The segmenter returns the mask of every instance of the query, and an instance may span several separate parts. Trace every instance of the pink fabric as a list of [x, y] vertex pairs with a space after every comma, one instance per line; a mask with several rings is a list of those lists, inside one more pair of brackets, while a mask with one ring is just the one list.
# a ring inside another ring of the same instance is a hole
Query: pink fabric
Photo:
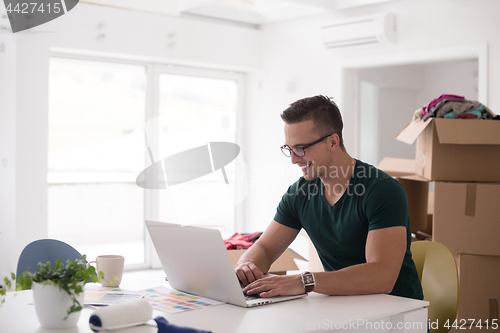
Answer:
[[252, 246], [254, 243], [250, 241], [256, 234], [260, 234], [258, 232], [247, 235], [242, 235], [238, 233], [236, 233], [228, 239], [224, 240], [226, 247], [228, 250], [241, 249], [246, 249]]
[[439, 97], [431, 101], [426, 108], [424, 105], [423, 110], [423, 115], [425, 115], [429, 112], [427, 110], [431, 108], [439, 102], [440, 100], [445, 99], [465, 99], [465, 97], [463, 96], [454, 95], [450, 94], [444, 94]]

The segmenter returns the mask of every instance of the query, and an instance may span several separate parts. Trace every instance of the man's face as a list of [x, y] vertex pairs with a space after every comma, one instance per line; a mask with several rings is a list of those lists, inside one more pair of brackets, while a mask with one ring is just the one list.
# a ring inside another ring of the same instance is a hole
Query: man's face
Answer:
[[[329, 157], [328, 139], [325, 140], [305, 149], [305, 155], [301, 157], [297, 157], [294, 153], [291, 153], [291, 162], [298, 165], [302, 170], [304, 178], [309, 181], [317, 179], [319, 177], [326, 175], [328, 166], [327, 162]], [[285, 124], [285, 144], [291, 148], [303, 146], [312, 143], [320, 138], [319, 134], [313, 130], [314, 124], [312, 120], [309, 120], [292, 124]]]

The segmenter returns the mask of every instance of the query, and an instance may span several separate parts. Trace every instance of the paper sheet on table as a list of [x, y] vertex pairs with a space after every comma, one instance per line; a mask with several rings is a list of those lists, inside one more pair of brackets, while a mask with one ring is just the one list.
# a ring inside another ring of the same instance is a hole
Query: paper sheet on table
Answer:
[[105, 306], [109, 305], [122, 303], [143, 298], [146, 293], [144, 292], [132, 291], [123, 289], [116, 287], [102, 287], [96, 284], [87, 284], [85, 287], [85, 292], [84, 305]]

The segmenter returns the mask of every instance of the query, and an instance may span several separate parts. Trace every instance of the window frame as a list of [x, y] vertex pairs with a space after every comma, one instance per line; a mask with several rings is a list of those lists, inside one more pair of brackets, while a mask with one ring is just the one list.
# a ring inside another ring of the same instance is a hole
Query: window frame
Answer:
[[[52, 50], [48, 59], [60, 58], [80, 60], [144, 66], [147, 79], [146, 80], [145, 121], [159, 116], [160, 98], [159, 93], [160, 75], [167, 74], [235, 80], [238, 91], [238, 98], [236, 114], [236, 128], [235, 143], [241, 146], [244, 144], [244, 125], [243, 120], [246, 92], [245, 87], [246, 73], [223, 68], [211, 68], [200, 66], [191, 66], [168, 61], [128, 58], [121, 56], [113, 56], [78, 53], [66, 50]], [[145, 254], [144, 263], [125, 266], [125, 271], [130, 271], [155, 268], [161, 268], [150, 237], [144, 224], [144, 252]], [[147, 215], [152, 216], [157, 216], [159, 209], [158, 195], [153, 191], [148, 191], [144, 190], [144, 220]], [[243, 225], [243, 210], [241, 206], [236, 204], [235, 209], [234, 229], [237, 230], [241, 229]], [[147, 152], [145, 151], [144, 159], [146, 167], [151, 163]], [[241, 172], [237, 167], [236, 174]], [[236, 177], [236, 181], [239, 182], [239, 177]], [[237, 182], [235, 186], [240, 186]]]
[[[152, 94], [150, 102], [152, 103], [151, 113], [146, 115], [150, 120], [159, 115], [160, 107], [160, 75], [165, 74], [211, 78], [233, 80], [236, 82], [238, 91], [238, 104], [236, 114], [236, 134], [235, 136], [236, 144], [242, 146], [244, 137], [243, 132], [243, 115], [245, 88], [245, 74], [233, 71], [191, 67], [181, 65], [165, 64], [154, 64], [152, 67], [153, 75], [150, 77], [154, 80], [152, 83]], [[158, 216], [159, 210], [158, 205], [159, 201], [157, 195], [157, 191], [145, 192], [145, 201], [150, 203], [146, 209], [150, 209], [149, 213], [153, 216]], [[150, 252], [150, 268], [161, 268], [161, 264], [156, 256], [151, 240], [148, 236], [146, 240], [149, 244]], [[241, 229], [242, 225], [243, 211], [240, 205], [235, 205], [235, 221], [233, 226], [235, 230]], [[237, 187], [238, 185], [239, 177], [236, 177]], [[237, 169], [236, 174], [242, 171]], [[153, 152], [154, 156], [157, 152]]]

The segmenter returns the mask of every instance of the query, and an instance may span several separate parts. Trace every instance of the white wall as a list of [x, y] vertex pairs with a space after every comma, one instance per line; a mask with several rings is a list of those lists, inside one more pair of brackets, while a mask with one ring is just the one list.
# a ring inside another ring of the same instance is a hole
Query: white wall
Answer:
[[[500, 8], [500, 2], [496, 0], [465, 1], [461, 0], [405, 0], [340, 11], [336, 13], [317, 15], [300, 19], [269, 24], [262, 28], [264, 57], [262, 69], [250, 76], [248, 91], [247, 140], [250, 144], [247, 149], [246, 162], [264, 164], [263, 171], [282, 169], [283, 174], [249, 172], [250, 178], [259, 178], [257, 183], [270, 188], [263, 193], [252, 191], [246, 201], [246, 230], [262, 230], [273, 217], [280, 198], [290, 184], [300, 176], [300, 172], [285, 172], [290, 162], [282, 156], [278, 148], [284, 142], [283, 125], [279, 117], [280, 112], [296, 99], [318, 94], [327, 94], [339, 101], [344, 120], [344, 135], [347, 150], [352, 153], [356, 142], [354, 127], [356, 119], [350, 109], [342, 108], [346, 102], [342, 97], [356, 93], [342, 90], [342, 63], [354, 57], [400, 53], [488, 43], [489, 69], [488, 73], [489, 99], [487, 103], [492, 110], [500, 113], [500, 95], [493, 92], [500, 91], [500, 63], [495, 59], [500, 59], [500, 22], [497, 18]], [[384, 12], [396, 13], [398, 19], [399, 41], [396, 45], [369, 45], [327, 50], [320, 43], [320, 27], [342, 19], [375, 14]]]
[[[395, 138], [402, 128], [410, 121], [415, 110], [416, 101], [415, 100], [417, 92], [425, 86], [423, 71], [423, 65], [417, 65], [415, 66], [400, 66], [382, 67], [363, 69], [358, 70], [358, 74], [359, 80], [367, 81], [378, 86], [379, 95], [377, 109], [378, 109], [377, 120], [378, 131], [377, 140], [377, 156], [374, 161], [366, 161], [376, 165], [386, 156], [405, 158], [414, 158], [415, 151], [415, 147], [399, 142]], [[358, 142], [360, 146], [364, 142]], [[364, 121], [360, 118], [360, 122]]]
[[367, 81], [377, 85], [381, 88], [396, 88], [410, 90], [421, 90], [424, 85], [423, 65], [400, 65], [396, 66], [388, 66], [371, 68], [361, 69], [359, 70], [359, 79]]
[[[97, 6], [80, 3], [69, 13], [49, 23], [15, 35], [0, 34], [0, 42], [7, 40], [5, 55], [0, 53], [0, 184], [0, 276], [15, 269], [18, 256], [23, 247], [31, 241], [47, 236], [47, 179], [48, 85], [49, 58], [52, 51], [105, 56], [120, 57], [239, 71], [247, 71], [260, 67], [260, 32], [255, 28], [188, 19], [163, 16]], [[17, 40], [15, 44], [8, 38]], [[98, 38], [102, 33], [106, 37]]]
[[[478, 76], [477, 78], [478, 63], [477, 59], [471, 59], [469, 60], [464, 60], [441, 63], [428, 64], [422, 67], [423, 79], [425, 83], [417, 94], [416, 99], [421, 106], [442, 94], [447, 94], [451, 93], [457, 95], [463, 96], [469, 100], [478, 100]], [[500, 113], [499, 106], [497, 106], [497, 113]], [[490, 98], [495, 98], [493, 93]], [[495, 61], [491, 59], [490, 63]], [[493, 104], [488, 103], [490, 107]]]
[[16, 190], [15, 182], [16, 172], [16, 166], [15, 161], [16, 155], [15, 136], [16, 134], [15, 129], [16, 121], [14, 112], [16, 104], [15, 95], [16, 87], [16, 42], [13, 35], [4, 34], [0, 34], [0, 48], [4, 50], [0, 52], [0, 255], [0, 278], [12, 270], [6, 267], [15, 267], [18, 258], [4, 254], [13, 252], [14, 244], [14, 240], [16, 233], [16, 225], [14, 222], [16, 218], [15, 200]]
[[413, 90], [394, 87], [380, 88], [378, 122], [379, 126], [378, 137], [378, 153], [377, 160], [372, 163], [376, 165], [385, 157], [393, 157], [415, 159], [415, 145], [409, 145], [396, 140], [395, 138], [400, 131], [407, 125], [412, 118], [415, 107], [415, 98], [416, 92]]

